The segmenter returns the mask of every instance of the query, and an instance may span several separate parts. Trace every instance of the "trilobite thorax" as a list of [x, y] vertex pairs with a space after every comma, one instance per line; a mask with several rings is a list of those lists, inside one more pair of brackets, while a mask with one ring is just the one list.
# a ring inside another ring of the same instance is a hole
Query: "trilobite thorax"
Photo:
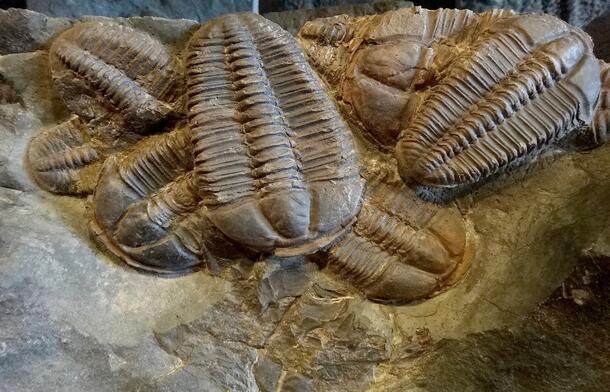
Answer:
[[204, 264], [212, 266], [220, 259], [241, 257], [239, 245], [229, 243], [228, 239], [210, 222], [206, 209], [197, 193], [190, 136], [186, 129], [179, 128], [171, 132], [152, 136], [135, 145], [131, 151], [125, 154], [109, 158], [105, 163], [99, 179], [93, 199], [93, 216], [91, 230], [94, 238], [110, 251], [127, 263], [138, 268], [164, 273], [170, 273], [187, 271]]
[[373, 177], [368, 180], [365, 201], [352, 231], [328, 251], [328, 267], [337, 274], [351, 282], [370, 299], [384, 302], [403, 303], [431, 296], [454, 283], [467, 270], [470, 242], [464, 219], [457, 209], [450, 207], [442, 207], [422, 201], [400, 181], [390, 181]]
[[350, 134], [320, 80], [309, 66], [298, 45], [290, 35], [271, 22], [252, 14], [241, 14], [222, 17], [203, 26], [190, 40], [187, 64], [188, 115], [192, 138], [197, 191], [210, 212], [211, 219], [220, 230], [237, 242], [259, 250], [274, 250], [279, 254], [312, 252], [331, 240], [352, 220], [360, 205], [362, 187]]
[[53, 43], [49, 52], [51, 69], [57, 90], [72, 112], [87, 119], [94, 118], [98, 119], [114, 115], [120, 123], [124, 122], [132, 130], [142, 131], [164, 120], [172, 109], [171, 105], [181, 94], [179, 84], [182, 79], [177, 71], [177, 65], [171, 53], [159, 42], [147, 34], [115, 23], [101, 22], [85, 22], [76, 25], [60, 35]]
[[396, 152], [401, 174], [406, 181], [441, 187], [453, 187], [471, 184], [528, 158], [534, 157], [542, 148], [559, 139], [575, 128], [590, 121], [599, 90], [599, 66], [591, 51], [591, 42], [586, 35], [555, 18], [544, 15], [527, 15], [517, 17], [503, 18], [468, 36], [466, 49], [454, 59], [439, 81], [425, 92], [420, 105], [402, 133]]

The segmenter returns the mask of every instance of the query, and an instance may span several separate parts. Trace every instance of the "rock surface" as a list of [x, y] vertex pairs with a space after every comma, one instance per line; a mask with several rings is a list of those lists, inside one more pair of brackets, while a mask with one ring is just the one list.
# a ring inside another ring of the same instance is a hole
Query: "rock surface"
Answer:
[[[581, 276], [566, 280], [566, 298], [532, 311], [558, 288], [585, 254], [595, 258], [598, 281], [607, 281], [608, 264], [603, 260], [610, 255], [610, 146], [544, 159], [536, 165], [492, 181], [459, 203], [477, 235], [477, 251], [470, 271], [457, 286], [428, 301], [398, 308], [373, 303], [301, 258], [264, 260], [255, 264], [226, 266], [213, 275], [202, 272], [169, 278], [137, 272], [102, 254], [89, 238], [86, 217], [87, 200], [49, 195], [33, 185], [23, 167], [23, 153], [28, 141], [42, 129], [65, 120], [69, 115], [51, 88], [45, 51], [43, 39], [31, 40], [26, 33], [23, 45], [12, 45], [17, 53], [0, 56], [0, 76], [10, 98], [0, 104], [0, 382], [0, 391], [58, 390], [65, 391], [227, 391], [353, 391], [376, 390], [405, 391], [480, 390], [578, 390], [601, 391], [608, 383], [607, 342], [608, 320], [607, 285], [572, 287]], [[165, 42], [183, 43], [194, 23], [145, 18], [119, 20], [152, 33]], [[62, 28], [38, 31], [53, 36]], [[59, 21], [48, 19], [47, 26], [58, 26]], [[21, 15], [42, 18], [27, 12]]]
[[86, 15], [97, 15], [117, 17], [130, 16], [150, 16], [177, 19], [191, 19], [199, 21], [204, 21], [226, 13], [252, 11], [252, 0], [208, 0], [204, 1], [176, 0], [171, 1], [157, 0], [132, 0], [128, 1], [112, 0], [82, 0], [76, 1], [40, 0], [27, 0], [27, 8], [49, 16], [60, 17], [77, 18]]

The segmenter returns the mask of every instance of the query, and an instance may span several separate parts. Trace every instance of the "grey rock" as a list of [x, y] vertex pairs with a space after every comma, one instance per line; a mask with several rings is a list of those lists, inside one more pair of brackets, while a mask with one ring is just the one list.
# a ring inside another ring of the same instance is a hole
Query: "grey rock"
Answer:
[[496, 8], [511, 9], [519, 13], [532, 12], [544, 12], [558, 17], [576, 26], [585, 26], [595, 18], [610, 10], [610, 3], [606, 0], [575, 0], [571, 1], [549, 0], [456, 0], [456, 8], [467, 8], [478, 12]]
[[354, 2], [330, 2], [327, 4], [316, 6], [318, 8], [306, 7], [287, 7], [286, 11], [264, 13], [264, 17], [276, 23], [286, 30], [293, 34], [297, 34], [302, 25], [306, 22], [317, 18], [321, 18], [344, 14], [352, 16], [360, 16], [380, 13], [401, 8], [414, 6], [411, 1], [392, 0], [385, 1], [361, 2], [358, 1]]
[[198, 1], [180, 0], [174, 1], [152, 0], [132, 0], [128, 1], [110, 0], [81, 0], [77, 1], [41, 0], [27, 0], [27, 8], [50, 16], [59, 17], [78, 18], [85, 15], [97, 15], [115, 17], [142, 16], [150, 16], [174, 19], [191, 19], [199, 21], [204, 21], [222, 14], [234, 12], [252, 11], [252, 0], [220, 0]]
[[26, 10], [16, 9], [10, 9], [8, 10], [0, 10], [0, 54], [16, 53], [36, 50], [43, 47], [49, 39], [70, 26], [71, 22], [67, 19], [59, 18], [50, 18], [39, 13]]

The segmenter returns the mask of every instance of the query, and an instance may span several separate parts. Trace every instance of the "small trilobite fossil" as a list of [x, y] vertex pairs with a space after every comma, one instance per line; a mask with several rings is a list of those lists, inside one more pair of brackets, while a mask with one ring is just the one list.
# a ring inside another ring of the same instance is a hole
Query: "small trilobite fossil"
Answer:
[[45, 131], [32, 140], [28, 148], [28, 157], [30, 173], [39, 185], [52, 192], [62, 194], [82, 194], [91, 192], [95, 186], [100, 163], [100, 154], [94, 142], [90, 140], [86, 127], [76, 115], [67, 121]]
[[[608, 70], [604, 71], [604, 91], [598, 104], [599, 66], [591, 53], [591, 44], [585, 34], [549, 16], [518, 16], [501, 10], [480, 14], [456, 10], [429, 11], [412, 8], [364, 18], [337, 17], [311, 22], [302, 27], [299, 44], [276, 25], [254, 14], [226, 15], [201, 26], [191, 38], [184, 56], [186, 75], [181, 74], [183, 60], [145, 33], [110, 23], [89, 22], [76, 25], [59, 36], [49, 50], [50, 64], [57, 91], [76, 117], [41, 133], [29, 145], [27, 160], [33, 176], [42, 187], [56, 193], [85, 194], [93, 192], [91, 230], [96, 240], [124, 261], [136, 267], [157, 272], [182, 272], [239, 258], [253, 261], [262, 255], [289, 256], [311, 254], [336, 275], [350, 282], [372, 300], [397, 304], [426, 298], [446, 289], [464, 275], [472, 254], [472, 239], [466, 218], [455, 208], [425, 202], [411, 189], [412, 182], [444, 188], [473, 183], [535, 154], [596, 115], [591, 128], [600, 141], [607, 138]], [[392, 159], [385, 153], [396, 145], [396, 156], [403, 182]]]
[[353, 218], [359, 208], [363, 184], [360, 179], [351, 135], [320, 80], [310, 67], [294, 38], [274, 24], [259, 16], [245, 14], [225, 16], [205, 25], [195, 33], [189, 44], [187, 86], [188, 117], [192, 136], [196, 188], [210, 214], [210, 218], [220, 230], [235, 241], [256, 249], [265, 250], [275, 249], [276, 254], [302, 253], [316, 250], [334, 238]]
[[364, 292], [369, 299], [383, 302], [402, 303], [428, 297], [448, 287], [464, 273], [469, 262], [471, 242], [464, 219], [457, 209], [449, 207], [441, 207], [421, 200], [401, 182], [388, 182], [374, 176], [368, 180], [365, 201], [352, 231], [328, 251], [328, 268]]

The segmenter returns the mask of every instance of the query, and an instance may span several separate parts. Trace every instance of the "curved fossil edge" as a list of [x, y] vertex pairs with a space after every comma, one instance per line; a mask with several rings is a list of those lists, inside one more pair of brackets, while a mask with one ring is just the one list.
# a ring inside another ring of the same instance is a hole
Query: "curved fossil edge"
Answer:
[[154, 267], [137, 261], [115, 244], [108, 236], [99, 224], [93, 218], [89, 223], [89, 233], [92, 240], [101, 248], [108, 251], [111, 255], [117, 257], [119, 262], [123, 262], [129, 266], [142, 271], [150, 273], [154, 273], [169, 277], [175, 276], [179, 276], [198, 271], [204, 268], [205, 263], [203, 261], [197, 265], [181, 269], [166, 269]]
[[[66, 180], [67, 182], [63, 184], [48, 180], [39, 174], [35, 167], [35, 161], [40, 159], [40, 157], [34, 157], [41, 152], [36, 150], [40, 148], [37, 144], [43, 142], [43, 138], [49, 136], [53, 131], [60, 130], [60, 127], [73, 127], [75, 128], [84, 126], [81, 119], [78, 116], [74, 115], [67, 120], [58, 124], [46, 128], [40, 133], [33, 137], [27, 144], [23, 158], [24, 166], [29, 175], [39, 187], [48, 192], [60, 195], [67, 195], [83, 197], [93, 192], [105, 158], [100, 152], [93, 149], [97, 155], [94, 160], [87, 162], [83, 162], [81, 167], [76, 167], [54, 168], [55, 171], [66, 171], [71, 172], [78, 177], [77, 179], [71, 178]], [[84, 140], [80, 145], [72, 148], [68, 147], [67, 149], [55, 152], [55, 155], [62, 154], [65, 159], [69, 154], [77, 149], [86, 145]]]
[[[429, 299], [435, 297], [448, 291], [459, 285], [463, 279], [469, 272], [476, 255], [478, 240], [471, 222], [464, 218], [465, 230], [465, 236], [464, 251], [462, 256], [451, 273], [441, 281], [436, 289], [421, 296], [413, 298], [402, 298], [398, 297], [394, 298], [377, 298], [372, 294], [350, 282], [348, 283], [370, 301], [386, 305], [414, 305], [424, 302]], [[331, 272], [335, 276], [339, 276], [335, 273]]]

